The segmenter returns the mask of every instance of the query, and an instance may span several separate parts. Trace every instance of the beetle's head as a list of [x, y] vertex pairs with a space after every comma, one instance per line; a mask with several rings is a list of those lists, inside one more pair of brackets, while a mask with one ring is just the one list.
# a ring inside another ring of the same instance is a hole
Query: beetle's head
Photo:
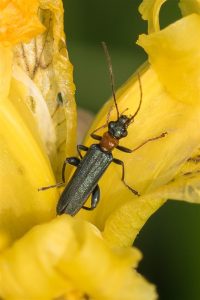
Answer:
[[116, 121], [110, 121], [108, 125], [108, 131], [111, 135], [117, 139], [120, 139], [126, 137], [128, 133], [127, 130], [128, 126], [130, 123], [130, 118], [125, 115], [121, 115]]

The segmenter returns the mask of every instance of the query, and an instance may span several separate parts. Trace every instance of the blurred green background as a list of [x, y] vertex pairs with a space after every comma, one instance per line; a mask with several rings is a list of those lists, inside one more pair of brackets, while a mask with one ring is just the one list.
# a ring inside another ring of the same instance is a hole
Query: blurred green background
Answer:
[[[76, 98], [79, 105], [96, 113], [111, 94], [111, 90], [107, 66], [101, 45], [101, 41], [105, 41], [108, 45], [112, 60], [116, 85], [118, 87], [127, 80], [140, 64], [146, 60], [146, 56], [143, 50], [135, 44], [137, 38], [140, 33], [146, 32], [147, 26], [146, 22], [142, 21], [138, 12], [138, 7], [141, 1], [136, 0], [64, 0], [65, 12], [65, 29], [67, 36], [69, 55], [74, 67], [74, 78], [76, 86]], [[179, 202], [169, 201], [155, 214], [148, 221], [136, 240], [135, 245], [142, 250], [144, 257], [139, 267], [139, 271], [149, 280], [157, 285], [158, 292], [161, 300], [200, 300], [200, 206]], [[180, 14], [176, 0], [168, 0], [161, 10], [161, 26], [163, 27], [179, 18]]]

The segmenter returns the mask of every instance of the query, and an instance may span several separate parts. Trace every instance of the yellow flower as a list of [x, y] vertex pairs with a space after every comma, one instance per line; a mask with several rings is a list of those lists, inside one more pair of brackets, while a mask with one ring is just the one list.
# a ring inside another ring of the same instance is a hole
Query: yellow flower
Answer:
[[64, 155], [71, 156], [75, 147], [75, 120], [74, 87], [72, 79], [72, 68], [67, 55], [63, 27], [63, 8], [60, 0], [25, 1], [8, 1], [1, 8], [2, 22], [5, 26], [2, 34], [0, 47], [1, 55], [4, 59], [0, 61], [0, 75], [2, 79], [0, 85], [0, 119], [1, 123], [0, 134], [1, 167], [0, 172], [1, 183], [0, 228], [0, 299], [55, 299], [60, 297], [64, 299], [145, 299], [155, 299], [155, 288], [138, 275], [135, 269], [141, 256], [138, 250], [130, 248], [125, 249], [108, 245], [97, 228], [85, 221], [65, 215], [54, 219], [56, 202], [58, 198], [58, 191], [55, 189], [44, 192], [38, 192], [38, 188], [55, 182], [54, 176], [59, 180]]
[[[1, 188], [0, 221], [0, 299], [52, 299], [147, 300], [156, 299], [155, 288], [137, 273], [136, 268], [141, 256], [138, 250], [131, 247], [133, 240], [149, 217], [169, 198], [199, 202], [199, 172], [197, 159], [188, 159], [198, 155], [200, 133], [197, 129], [200, 122], [199, 88], [198, 84], [200, 72], [199, 53], [200, 22], [198, 1], [181, 1], [181, 7], [186, 17], [160, 31], [158, 16], [163, 0], [145, 0], [140, 9], [144, 19], [148, 19], [149, 35], [141, 35], [138, 42], [148, 52], [150, 63], [139, 69], [142, 85], [142, 106], [133, 123], [129, 128], [129, 136], [120, 144], [133, 149], [142, 143], [167, 131], [168, 135], [164, 138], [150, 142], [131, 154], [115, 151], [114, 156], [125, 161], [126, 181], [141, 193], [141, 197], [136, 197], [121, 183], [121, 167], [113, 164], [100, 181], [101, 191], [101, 201], [97, 209], [92, 212], [81, 211], [73, 218], [66, 215], [55, 218], [55, 208], [59, 195], [56, 189], [38, 192], [39, 187], [52, 184], [60, 180], [60, 173], [64, 157], [74, 154], [75, 144], [76, 116], [74, 100], [74, 87], [72, 79], [72, 68], [66, 51], [65, 38], [63, 31], [63, 9], [61, 0], [14, 0], [0, 3], [0, 53], [3, 58], [0, 62], [0, 153], [1, 160], [0, 169]], [[136, 111], [141, 96], [137, 76], [133, 76], [116, 94], [120, 112], [128, 107], [130, 114]], [[113, 100], [106, 104], [98, 115], [91, 131], [105, 123], [108, 112]], [[85, 145], [90, 145], [93, 141], [88, 137]], [[114, 109], [111, 113], [111, 119], [116, 117]]]
[[[0, 141], [1, 161], [0, 175], [1, 179], [1, 211], [0, 231], [11, 240], [20, 236], [35, 224], [51, 219], [55, 214], [55, 204], [59, 195], [56, 189], [46, 193], [38, 193], [38, 187], [51, 184], [55, 179], [49, 161], [50, 157], [55, 174], [60, 171], [61, 165], [67, 151], [65, 143], [66, 137], [69, 148], [73, 151], [71, 145], [75, 143], [73, 139], [75, 127], [73, 120], [75, 113], [75, 107], [73, 98], [74, 90], [72, 79], [72, 69], [65, 48], [65, 40], [62, 25], [63, 11], [61, 2], [42, 1], [39, 6], [39, 1], [7, 1], [2, 8], [1, 21], [5, 26], [2, 34], [4, 38], [0, 46], [1, 57], [5, 57], [1, 61], [0, 75], [2, 79], [0, 85], [0, 109], [1, 137]], [[44, 32], [44, 27], [38, 20], [37, 12], [47, 28], [44, 33], [34, 38], [36, 34]], [[57, 94], [62, 93], [63, 105], [59, 105]], [[21, 37], [21, 42], [16, 44], [17, 37]], [[13, 27], [16, 28], [16, 39], [14, 36]], [[12, 31], [12, 36], [3, 33]], [[27, 44], [22, 42], [30, 39]]]
[[[199, 174], [198, 157], [199, 153], [200, 133], [198, 129], [200, 120], [200, 91], [199, 87], [200, 67], [199, 59], [200, 25], [200, 16], [189, 12], [198, 12], [198, 2], [192, 1], [190, 6], [187, 1], [181, 1], [181, 6], [188, 15], [160, 31], [158, 17], [160, 8], [164, 1], [151, 1], [147, 0], [142, 3], [140, 10], [144, 19], [148, 20], [150, 34], [139, 36], [138, 44], [142, 46], [148, 54], [150, 64], [146, 64], [139, 70], [141, 78], [143, 94], [142, 106], [134, 122], [129, 128], [129, 135], [121, 144], [126, 147], [135, 148], [146, 140], [167, 131], [168, 135], [164, 138], [147, 144], [132, 154], [116, 151], [114, 155], [125, 162], [126, 174], [126, 181], [143, 195], [139, 198], [135, 197], [119, 181], [121, 170], [118, 166], [112, 165], [100, 182], [102, 189], [102, 199], [97, 209], [90, 214], [83, 211], [79, 213], [103, 231], [103, 236], [109, 241], [111, 245], [130, 246], [138, 233], [147, 220], [167, 199], [184, 200], [199, 203]], [[117, 93], [118, 104], [121, 112], [128, 107], [131, 114], [136, 110], [139, 100], [139, 86], [137, 77], [133, 76]], [[96, 128], [105, 123], [107, 112], [111, 103], [107, 103], [99, 114], [93, 127]], [[115, 188], [109, 189], [114, 184]], [[87, 140], [91, 144], [89, 136]]]

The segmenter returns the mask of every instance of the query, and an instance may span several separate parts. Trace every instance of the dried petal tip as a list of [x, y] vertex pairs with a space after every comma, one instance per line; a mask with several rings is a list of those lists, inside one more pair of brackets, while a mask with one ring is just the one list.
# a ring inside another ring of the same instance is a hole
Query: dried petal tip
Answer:
[[38, 6], [39, 4], [37, 0], [26, 0], [28, 1], [20, 0], [6, 0], [2, 2], [4, 3], [0, 3], [0, 16], [1, 14], [0, 23], [0, 41], [8, 45], [13, 45], [18, 43], [22, 41], [25, 42], [34, 36], [44, 31], [45, 29], [43, 25], [40, 22], [37, 15], [38, 11]]

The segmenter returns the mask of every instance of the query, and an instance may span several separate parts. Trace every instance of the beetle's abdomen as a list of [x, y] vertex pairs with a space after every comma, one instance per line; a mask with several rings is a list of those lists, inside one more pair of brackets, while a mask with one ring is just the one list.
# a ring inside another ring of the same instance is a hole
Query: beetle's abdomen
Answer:
[[103, 152], [100, 148], [99, 145], [93, 144], [89, 149], [77, 168], [62, 194], [57, 205], [57, 214], [61, 214], [66, 213], [66, 214], [75, 215], [79, 211], [86, 201], [94, 189], [98, 182], [101, 177], [113, 159], [112, 154], [107, 152]]

